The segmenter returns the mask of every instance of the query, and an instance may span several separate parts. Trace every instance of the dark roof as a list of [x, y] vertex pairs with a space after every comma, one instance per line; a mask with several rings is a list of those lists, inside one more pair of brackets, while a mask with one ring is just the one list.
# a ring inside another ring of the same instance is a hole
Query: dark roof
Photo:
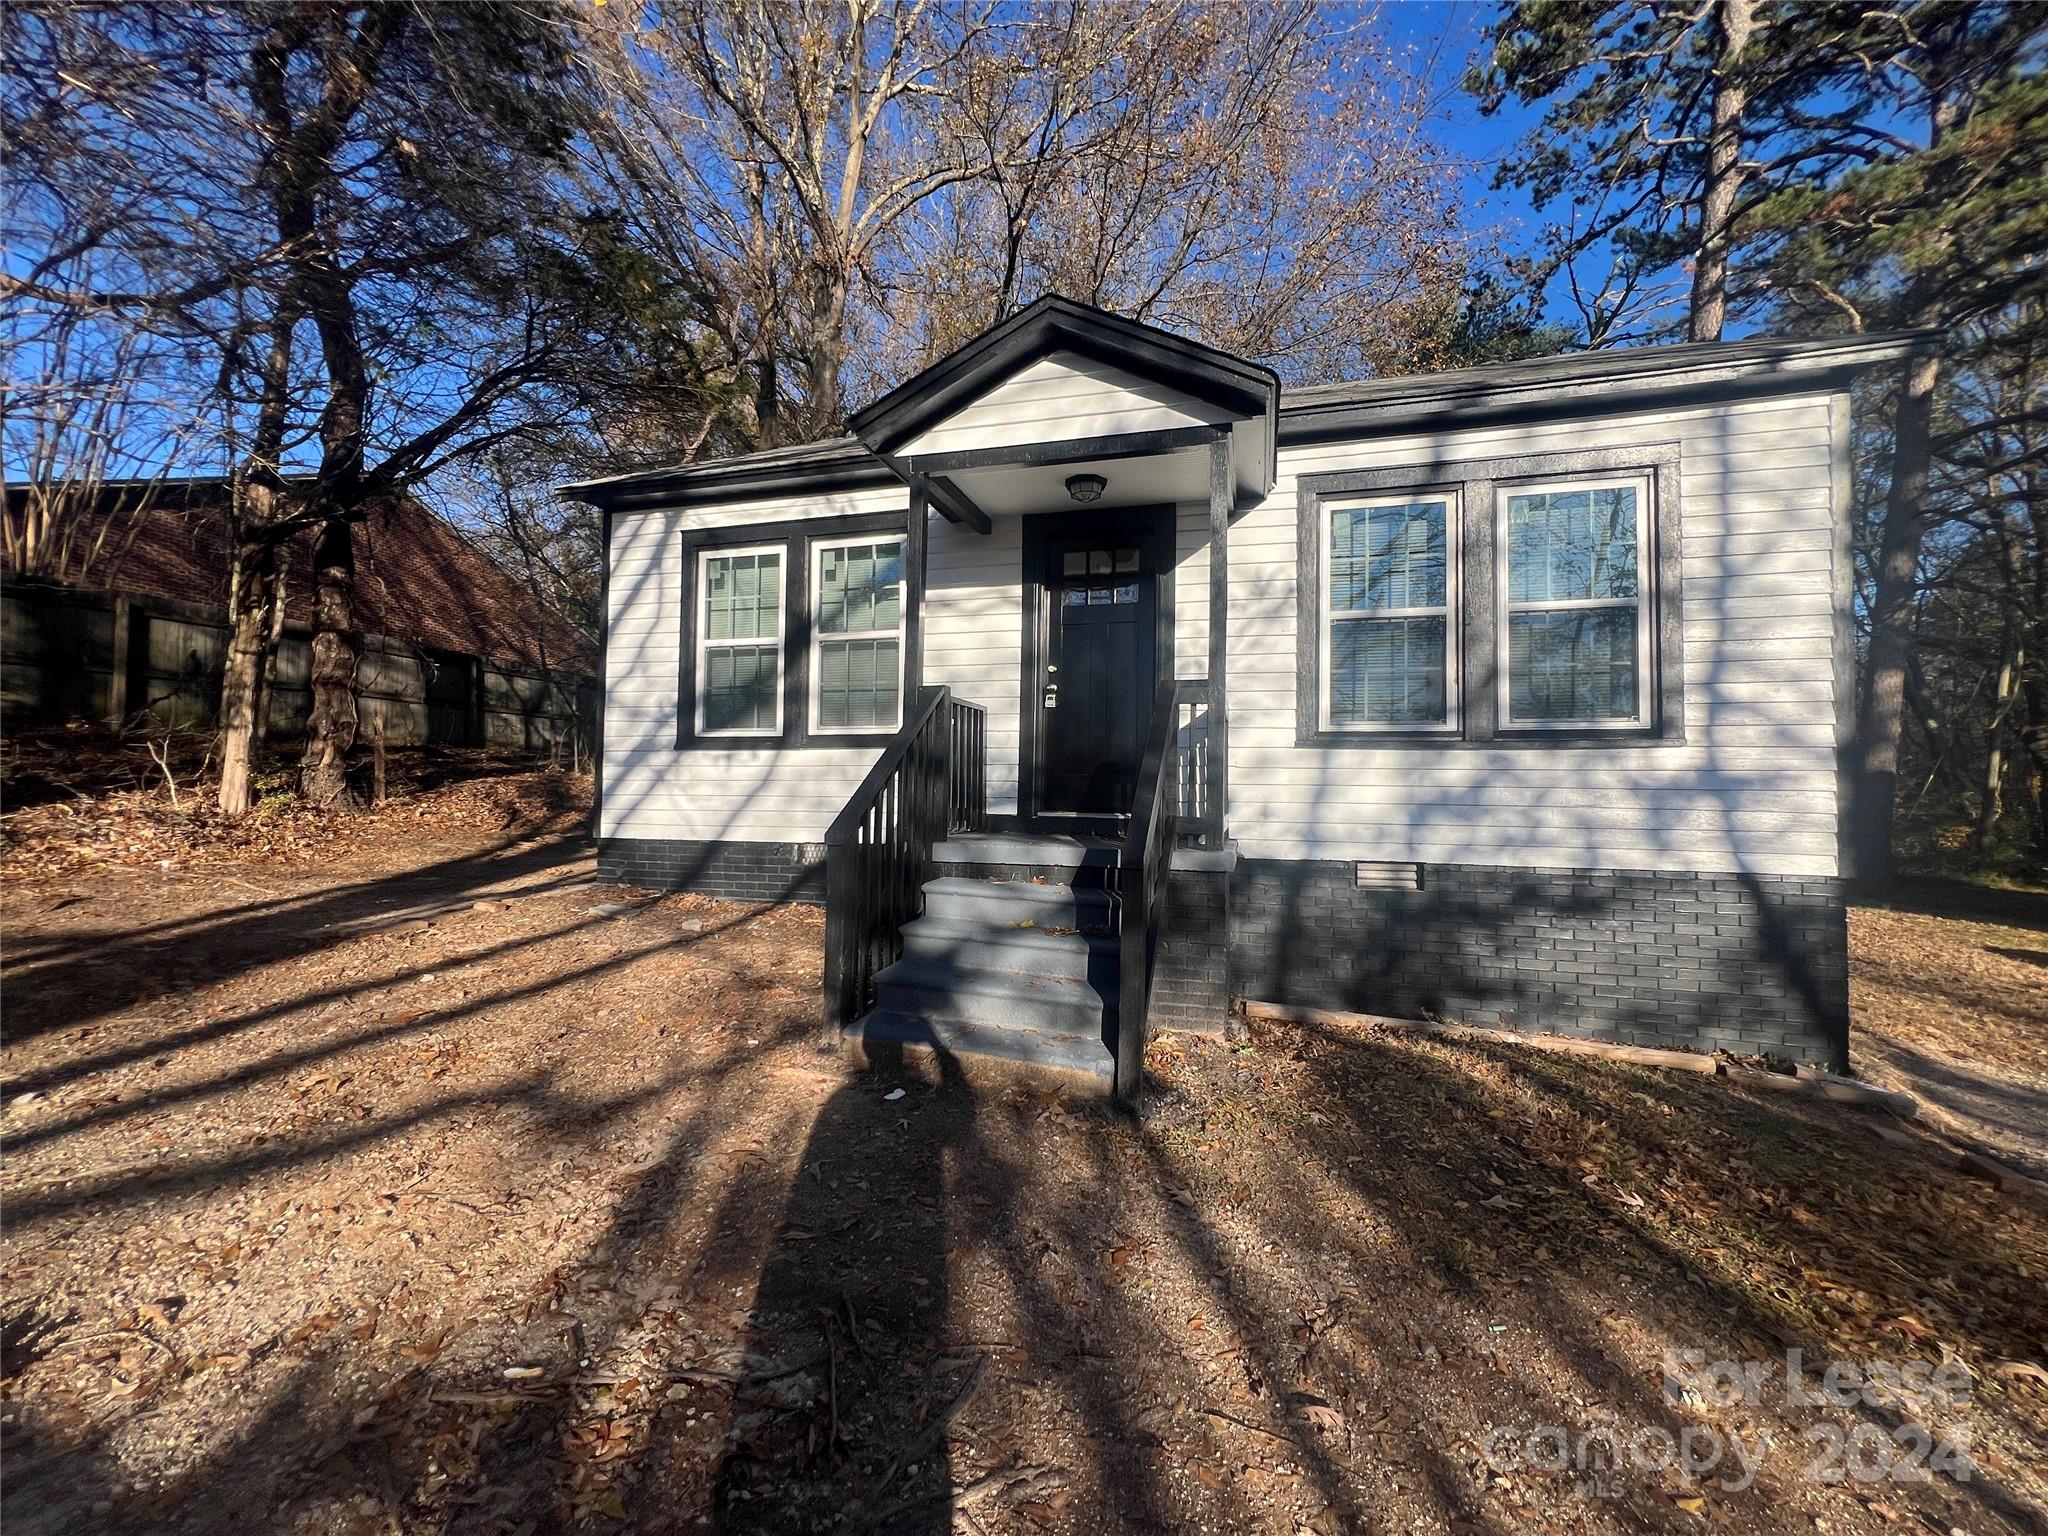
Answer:
[[973, 338], [857, 412], [849, 419], [854, 435], [878, 454], [887, 454], [1021, 367], [1056, 352], [1073, 352], [1162, 383], [1221, 406], [1236, 416], [1272, 418], [1280, 388], [1278, 375], [1263, 364], [1063, 296], [1049, 293]]
[[846, 487], [899, 484], [898, 476], [850, 435], [696, 463], [630, 473], [559, 486], [556, 494], [613, 509], [673, 505], [770, 494], [788, 486], [828, 481]]
[[[1701, 399], [1839, 387], [1858, 371], [1901, 359], [1932, 344], [1933, 331], [1912, 331], [1816, 340], [1769, 338], [1579, 352], [1435, 373], [1287, 388], [1278, 397], [1278, 441], [1409, 428], [1420, 422], [1451, 425], [1685, 395]], [[902, 478], [852, 434], [832, 439], [561, 487], [560, 493], [614, 509], [694, 504], [797, 491], [825, 483], [844, 486], [893, 484]], [[900, 390], [853, 418], [860, 424]]]
[[[426, 506], [408, 497], [356, 525], [356, 622], [361, 630], [415, 645], [516, 663], [584, 671], [591, 670], [594, 648], [577, 630], [546, 613], [528, 589]], [[229, 554], [220, 480], [196, 479], [110, 486], [97, 498], [74, 548], [82, 552], [62, 578], [72, 585], [191, 603], [224, 612], [228, 593]], [[314, 615], [310, 529], [287, 543], [287, 623], [310, 627]]]
[[1564, 354], [1456, 370], [1287, 389], [1281, 401], [1283, 436], [1294, 418], [1343, 410], [1384, 410], [1397, 407], [1445, 407], [1467, 401], [1540, 391], [1554, 398], [1561, 391], [1597, 390], [1603, 393], [1721, 383], [1752, 389], [1775, 385], [1788, 389], [1808, 388], [1824, 378], [1899, 359], [1932, 339], [1932, 332], [1899, 332], [1818, 340], [1770, 338], [1615, 349]]

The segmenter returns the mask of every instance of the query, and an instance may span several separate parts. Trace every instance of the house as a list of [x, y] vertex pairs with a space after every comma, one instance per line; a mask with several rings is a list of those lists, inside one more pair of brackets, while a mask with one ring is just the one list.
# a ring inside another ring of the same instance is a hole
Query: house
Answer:
[[604, 511], [608, 575], [599, 861], [606, 877], [738, 898], [827, 902], [827, 1017], [872, 1051], [910, 1042], [1040, 1061], [1136, 1091], [1148, 1028], [1217, 1025], [1237, 998], [1533, 1028], [1843, 1066], [1847, 1051], [1846, 931], [1837, 849], [1837, 753], [1851, 712], [1849, 386], [1860, 370], [1899, 361], [1914, 339], [1762, 340], [1565, 356], [1426, 376], [1294, 389], [1249, 360], [1063, 299], [1044, 298], [858, 412], [846, 438], [568, 487]]
[[[4, 704], [12, 720], [145, 720], [160, 727], [209, 726], [217, 707], [228, 635], [226, 617], [231, 565], [225, 483], [217, 477], [163, 477], [70, 491], [11, 484], [5, 488], [5, 514], [19, 533], [38, 515], [52, 527], [33, 571], [15, 570], [11, 556], [30, 540], [9, 537], [5, 563]], [[391, 745], [438, 743], [542, 752], [568, 743], [592, 714], [593, 645], [548, 610], [524, 584], [421, 502], [403, 496], [356, 525], [355, 619], [366, 640], [357, 686], [366, 731], [381, 730]], [[311, 529], [296, 534], [282, 549], [286, 613], [271, 674], [269, 726], [283, 735], [302, 731], [310, 706], [310, 639], [314, 608]]]

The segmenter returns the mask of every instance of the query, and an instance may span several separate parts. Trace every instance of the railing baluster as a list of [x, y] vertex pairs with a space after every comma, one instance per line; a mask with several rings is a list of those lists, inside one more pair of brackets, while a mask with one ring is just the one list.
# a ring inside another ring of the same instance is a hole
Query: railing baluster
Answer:
[[1183, 702], [1193, 697], [1194, 684], [1163, 683], [1155, 699], [1118, 876], [1121, 907], [1119, 1001], [1114, 1090], [1118, 1101], [1132, 1106], [1142, 1093], [1151, 996], [1160, 933], [1165, 915], [1167, 887], [1182, 808], [1179, 729]]
[[936, 687], [927, 690], [827, 833], [827, 904], [824, 1013], [829, 1028], [848, 1029], [874, 1004], [876, 975], [901, 956], [901, 928], [918, 914], [935, 844], [953, 832], [986, 828], [985, 710]]

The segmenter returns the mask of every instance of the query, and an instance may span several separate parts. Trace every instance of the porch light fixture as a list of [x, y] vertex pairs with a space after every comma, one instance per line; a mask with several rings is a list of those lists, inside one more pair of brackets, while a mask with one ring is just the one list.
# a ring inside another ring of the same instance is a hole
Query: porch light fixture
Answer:
[[1107, 482], [1105, 477], [1097, 474], [1077, 474], [1067, 478], [1064, 483], [1072, 499], [1078, 503], [1091, 503], [1099, 499], [1105, 491]]

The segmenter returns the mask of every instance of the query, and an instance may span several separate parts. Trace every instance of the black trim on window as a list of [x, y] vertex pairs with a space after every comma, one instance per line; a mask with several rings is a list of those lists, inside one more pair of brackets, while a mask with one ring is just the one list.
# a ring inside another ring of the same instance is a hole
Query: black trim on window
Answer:
[[[811, 623], [811, 547], [814, 542], [871, 534], [904, 537], [906, 615], [901, 698], [910, 698], [919, 670], [914, 660], [921, 652], [924, 573], [903, 511], [685, 530], [681, 536], [683, 552], [676, 749], [732, 751], [752, 748], [865, 747], [887, 744], [895, 731], [812, 733], [808, 712]], [[782, 674], [782, 731], [777, 735], [699, 734], [696, 729], [697, 573], [703, 551], [780, 544], [784, 551]]]
[[[1678, 443], [1664, 441], [1635, 448], [1596, 449], [1302, 476], [1297, 479], [1297, 745], [1364, 749], [1581, 748], [1593, 745], [1680, 745], [1685, 741], [1681, 504]], [[1649, 597], [1654, 638], [1646, 722], [1639, 726], [1597, 729], [1536, 729], [1505, 726], [1497, 719], [1497, 610], [1496, 491], [1502, 483], [1623, 473], [1645, 474], [1651, 481], [1651, 536], [1656, 583]], [[1458, 495], [1460, 517], [1457, 728], [1454, 732], [1324, 730], [1321, 725], [1321, 643], [1323, 620], [1320, 526], [1326, 499], [1408, 492]]]

